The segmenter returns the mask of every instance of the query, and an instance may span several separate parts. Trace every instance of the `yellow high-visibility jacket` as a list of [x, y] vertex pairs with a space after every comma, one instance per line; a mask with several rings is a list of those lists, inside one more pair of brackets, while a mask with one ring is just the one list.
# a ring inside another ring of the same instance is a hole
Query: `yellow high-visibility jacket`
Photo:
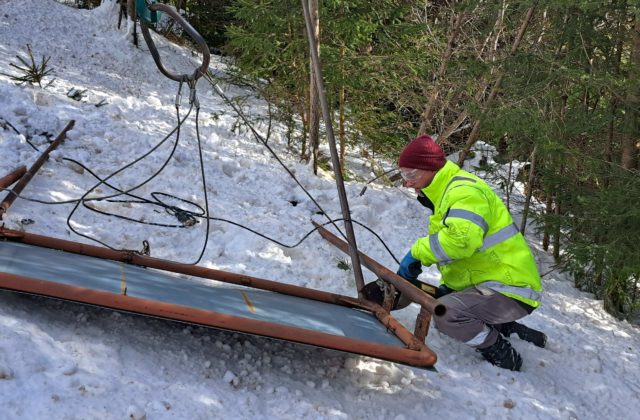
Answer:
[[473, 285], [491, 289], [535, 307], [539, 307], [542, 288], [540, 276], [533, 256], [523, 236], [515, 225], [504, 203], [486, 183], [476, 176], [459, 168], [448, 160], [444, 167], [439, 170], [431, 184], [421, 191], [434, 203], [434, 213], [429, 220], [429, 235], [418, 239], [411, 248], [411, 255], [426, 265], [437, 264], [442, 276], [441, 283], [458, 292]]

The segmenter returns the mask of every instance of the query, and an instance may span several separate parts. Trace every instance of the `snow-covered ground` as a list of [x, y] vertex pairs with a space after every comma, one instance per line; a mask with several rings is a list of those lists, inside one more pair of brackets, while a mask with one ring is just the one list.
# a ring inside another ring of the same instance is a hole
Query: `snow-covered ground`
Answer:
[[[0, 405], [3, 419], [91, 419], [330, 418], [403, 419], [428, 418], [640, 418], [639, 328], [612, 318], [592, 296], [575, 290], [570, 279], [554, 271], [544, 277], [544, 304], [523, 322], [546, 332], [550, 342], [545, 350], [511, 338], [525, 360], [522, 372], [508, 372], [488, 365], [472, 350], [432, 330], [426, 342], [438, 354], [437, 373], [335, 351], [153, 319], [47, 299], [0, 292]], [[72, 9], [53, 1], [0, 0], [0, 73], [17, 74], [9, 64], [30, 44], [37, 58], [48, 55], [55, 81], [48, 89], [17, 85], [0, 74], [0, 177], [20, 164], [32, 164], [39, 154], [24, 140], [27, 134], [41, 151], [47, 143], [45, 132], [55, 136], [73, 118], [77, 125], [23, 193], [46, 202], [80, 198], [97, 180], [63, 157], [78, 160], [103, 178], [143, 155], [174, 127], [176, 84], [160, 75], [143, 43], [139, 50], [125, 41], [126, 29], [117, 30], [117, 6], [111, 0], [92, 11]], [[310, 219], [321, 221], [311, 201], [246, 129], [232, 129], [238, 118], [202, 80], [197, 87], [202, 106], [200, 127], [211, 215], [239, 222], [291, 245], [311, 229]], [[348, 295], [355, 291], [352, 273], [337, 267], [346, 257], [315, 234], [298, 247], [288, 250], [231, 225], [214, 221], [201, 265]], [[186, 262], [197, 260], [204, 241], [204, 223], [185, 229], [162, 228], [127, 222], [79, 208], [70, 221], [75, 230], [115, 248], [141, 249], [143, 240], [149, 240], [152, 256]], [[402, 256], [415, 238], [425, 231], [425, 210], [398, 189], [373, 186], [361, 197], [362, 183], [352, 182], [346, 186], [354, 218], [378, 232], [397, 256]], [[204, 204], [193, 117], [185, 121], [175, 155], [159, 176], [135, 192], [148, 198], [154, 190]], [[49, 205], [17, 200], [3, 220], [7, 227], [83, 242], [94, 243], [70, 231], [65, 221], [74, 205]], [[332, 218], [341, 216], [334, 182], [328, 176], [314, 177], [309, 167], [284, 151], [284, 129], [277, 126], [270, 142]], [[124, 188], [135, 186], [160, 169], [172, 149], [171, 139], [153, 154], [109, 180]], [[151, 222], [175, 223], [175, 218], [149, 206], [99, 202], [95, 207]], [[358, 244], [363, 251], [393, 269], [396, 265], [373, 235], [356, 226]], [[167, 66], [187, 70], [196, 59], [190, 52], [158, 40]], [[551, 260], [532, 236], [531, 243], [543, 273], [549, 271]], [[394, 315], [411, 330], [418, 308], [414, 304]], [[252, 115], [265, 114], [265, 104], [254, 98], [244, 109]], [[80, 102], [66, 97], [71, 88], [87, 90]], [[422, 278], [437, 283], [438, 271], [428, 268]], [[211, 67], [223, 72], [225, 66], [214, 58]], [[241, 94], [240, 89], [224, 86], [232, 94]], [[3, 120], [23, 134], [18, 136]], [[185, 98], [181, 113], [189, 109]], [[110, 192], [102, 185], [97, 193]]]

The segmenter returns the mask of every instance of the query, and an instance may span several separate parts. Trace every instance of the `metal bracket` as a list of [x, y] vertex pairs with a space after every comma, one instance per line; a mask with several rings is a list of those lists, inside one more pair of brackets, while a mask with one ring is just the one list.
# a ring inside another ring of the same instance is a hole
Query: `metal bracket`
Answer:
[[[157, 12], [149, 10], [149, 4], [155, 4], [157, 0], [135, 0], [135, 12], [139, 18], [141, 22], [149, 23], [153, 24], [158, 22], [158, 16]], [[122, 1], [123, 5], [126, 11], [126, 5], [123, 4], [126, 2]], [[135, 16], [129, 17], [133, 20], [135, 20]]]

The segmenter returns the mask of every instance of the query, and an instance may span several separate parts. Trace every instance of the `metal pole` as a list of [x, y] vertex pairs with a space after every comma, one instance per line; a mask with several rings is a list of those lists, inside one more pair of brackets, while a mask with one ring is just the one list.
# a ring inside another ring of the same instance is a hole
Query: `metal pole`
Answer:
[[8, 174], [0, 178], [0, 188], [6, 188], [11, 185], [22, 177], [26, 172], [26, 166], [20, 166], [12, 171]]
[[63, 130], [22, 177], [12, 190], [11, 190], [0, 204], [0, 220], [15, 200], [20, 194], [47, 159], [50, 153], [57, 148], [62, 141], [66, 138], [66, 133], [74, 127], [75, 120], [71, 120]]
[[325, 93], [320, 63], [317, 51], [317, 46], [315, 38], [312, 31], [312, 24], [307, 1], [309, 0], [301, 0], [302, 4], [310, 50], [311, 59], [314, 69], [314, 74], [318, 91], [318, 97], [321, 106], [326, 132], [331, 154], [331, 159], [337, 186], [340, 203], [345, 226], [349, 249], [358, 295], [361, 296], [361, 291], [364, 286], [364, 280], [357, 247], [355, 235], [351, 221], [350, 212], [342, 175], [341, 171], [341, 167], [336, 146], [331, 117]]

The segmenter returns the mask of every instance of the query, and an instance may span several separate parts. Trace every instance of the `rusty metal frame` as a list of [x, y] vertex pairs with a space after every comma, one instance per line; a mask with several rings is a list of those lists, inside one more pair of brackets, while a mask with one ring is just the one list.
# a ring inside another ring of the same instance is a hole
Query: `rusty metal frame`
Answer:
[[[419, 341], [424, 342], [428, 333], [429, 326], [432, 315], [439, 316], [445, 315], [446, 307], [440, 303], [434, 298], [435, 294], [435, 287], [427, 290], [424, 289], [425, 285], [421, 291], [406, 280], [363, 253], [359, 252], [360, 261], [362, 261], [363, 265], [374, 273], [388, 284], [383, 305], [390, 312], [395, 296], [395, 290], [398, 290], [407, 299], [420, 305], [421, 309], [417, 317], [415, 325], [414, 335]], [[317, 223], [312, 222], [322, 237], [342, 251], [348, 253], [348, 244]]]
[[[16, 199], [46, 161], [50, 153], [56, 149], [66, 138], [66, 133], [73, 128], [75, 124], [75, 120], [71, 120], [60, 133], [56, 138], [39, 157], [29, 169], [29, 170], [22, 174], [18, 182], [10, 192], [8, 193], [0, 204], [0, 220], [2, 220], [3, 216]], [[13, 172], [3, 179], [2, 181], [15, 173]]]
[[6, 175], [0, 178], [0, 188], [7, 188], [22, 177], [26, 172], [26, 166], [23, 165], [15, 169]]
[[120, 251], [8, 229], [0, 226], [0, 239], [20, 242], [25, 244], [110, 260], [228, 283], [339, 305], [371, 313], [404, 344], [404, 348], [370, 342], [364, 340], [338, 336], [326, 333], [188, 307], [48, 281], [0, 272], [0, 288], [13, 291], [40, 295], [190, 323], [217, 328], [231, 330], [344, 351], [421, 367], [432, 367], [438, 356], [423, 342], [427, 330], [416, 337], [381, 306], [364, 300], [259, 278], [154, 258], [129, 251]]
[[[446, 307], [438, 302], [433, 296], [435, 295], [435, 286], [432, 293], [422, 292], [406, 280], [365, 254], [361, 252], [359, 252], [363, 265], [374, 273], [380, 278], [392, 285], [412, 301], [420, 305], [429, 312], [437, 316], [442, 316], [446, 311]], [[317, 223], [312, 222], [322, 237], [342, 251], [348, 253], [348, 244]]]

